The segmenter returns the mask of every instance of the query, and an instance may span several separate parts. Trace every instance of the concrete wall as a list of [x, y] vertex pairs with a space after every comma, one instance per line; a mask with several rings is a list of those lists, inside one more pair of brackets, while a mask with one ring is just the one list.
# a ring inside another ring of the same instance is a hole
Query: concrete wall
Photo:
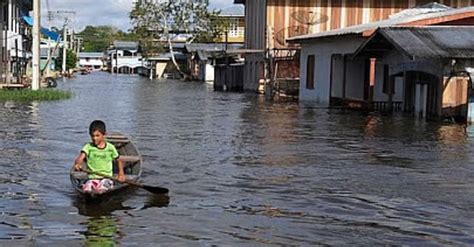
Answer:
[[1, 1], [0, 4], [0, 83], [5, 83], [5, 79], [6, 67], [7, 67], [5, 59], [6, 55], [5, 42], [5, 28], [6, 23], [3, 22], [4, 18], [3, 16], [3, 12], [4, 6], [7, 4], [3, 1]]
[[[300, 78], [299, 101], [311, 101], [316, 102], [322, 105], [329, 105], [330, 98], [331, 66], [332, 54], [350, 54], [356, 51], [357, 48], [362, 44], [365, 39], [357, 36], [346, 36], [339, 38], [320, 40], [302, 44], [300, 64]], [[314, 89], [306, 89], [307, 71], [307, 59], [309, 55], [315, 55], [315, 82]], [[348, 72], [347, 81], [351, 80], [351, 76]]]
[[91, 67], [98, 66], [104, 66], [102, 59], [93, 58], [89, 58], [89, 60], [85, 59], [86, 58], [81, 58], [79, 61], [79, 65], [80, 67], [91, 66]]
[[[142, 60], [142, 57], [141, 56], [137, 57], [120, 57], [119, 55], [118, 60], [118, 67], [129, 67], [131, 68], [144, 67], [144, 63], [140, 60]], [[112, 61], [112, 68], [115, 68], [116, 66], [116, 62], [114, 58]]]
[[214, 82], [215, 70], [213, 65], [207, 63], [206, 65], [205, 63], [205, 81], [208, 82]]
[[[31, 49], [27, 41], [25, 44], [23, 35], [25, 34], [25, 30], [20, 24], [21, 20], [21, 12], [25, 12], [28, 13], [30, 9], [27, 8], [22, 1], [18, 0], [5, 0], [0, 1], [7, 6], [8, 13], [7, 14], [8, 23], [5, 24], [6, 29], [3, 34], [4, 43], [5, 51], [4, 49], [5, 57], [6, 61], [4, 62], [5, 68], [5, 76], [7, 80], [11, 80], [12, 76], [17, 70], [13, 67], [17, 66], [15, 61], [17, 56], [21, 59], [18, 60], [26, 60], [28, 53]], [[25, 73], [26, 69], [20, 65], [19, 72], [21, 73]], [[3, 11], [3, 7], [0, 11], [4, 12]]]

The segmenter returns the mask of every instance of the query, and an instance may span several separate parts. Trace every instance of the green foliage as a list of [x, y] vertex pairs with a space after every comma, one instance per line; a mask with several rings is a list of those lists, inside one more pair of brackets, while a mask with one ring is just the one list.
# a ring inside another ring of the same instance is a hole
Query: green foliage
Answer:
[[207, 43], [212, 42], [216, 42], [220, 41], [221, 36], [229, 29], [230, 24], [228, 19], [216, 17], [212, 17], [214, 18], [210, 19], [210, 23], [209, 28], [207, 32], [198, 32], [194, 41], [195, 42]]
[[124, 32], [116, 27], [110, 26], [86, 26], [84, 30], [77, 34], [83, 38], [83, 52], [101, 52], [106, 50], [115, 40], [132, 41], [137, 41], [139, 40], [138, 36], [134, 33], [130, 33]]
[[[132, 31], [141, 37], [141, 40], [164, 41], [172, 39], [178, 35], [185, 35], [189, 42], [197, 40], [200, 42], [211, 42], [218, 38], [224, 29], [221, 22], [218, 18], [219, 11], [212, 11], [208, 9], [208, 3], [197, 3], [193, 1], [183, 0], [169, 0], [160, 2], [146, 1], [136, 1], [129, 16], [132, 22]], [[153, 47], [141, 46], [146, 50]], [[153, 46], [154, 42], [147, 42]]]
[[[66, 68], [67, 70], [72, 69], [74, 69], [76, 66], [77, 57], [73, 50], [68, 49], [66, 55]], [[63, 57], [63, 49], [61, 49], [58, 56], [56, 66], [56, 70], [60, 71], [62, 69]]]
[[67, 99], [73, 96], [71, 92], [47, 89], [43, 89], [35, 91], [28, 89], [19, 90], [15, 90], [1, 89], [0, 92], [0, 101], [17, 101], [21, 102], [42, 101], [49, 101]]

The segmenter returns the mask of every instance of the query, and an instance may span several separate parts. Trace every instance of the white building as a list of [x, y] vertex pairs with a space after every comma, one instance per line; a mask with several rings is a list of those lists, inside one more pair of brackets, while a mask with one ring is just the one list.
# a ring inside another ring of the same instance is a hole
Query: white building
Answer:
[[79, 63], [79, 67], [82, 68], [90, 68], [95, 70], [99, 70], [103, 68], [104, 66], [104, 53], [100, 52], [80, 52], [78, 55]]
[[107, 66], [109, 71], [115, 73], [132, 74], [136, 74], [138, 69], [142, 67], [146, 67], [146, 63], [143, 59], [141, 53], [140, 48], [137, 42], [114, 41], [112, 46], [107, 52]]
[[0, 3], [0, 20], [4, 26], [0, 30], [2, 39], [0, 39], [0, 71], [2, 83], [15, 81], [18, 78], [26, 73], [26, 69], [27, 59], [31, 57], [31, 39], [26, 38], [30, 33], [23, 23], [22, 17], [28, 14], [32, 9], [32, 0], [2, 0]]

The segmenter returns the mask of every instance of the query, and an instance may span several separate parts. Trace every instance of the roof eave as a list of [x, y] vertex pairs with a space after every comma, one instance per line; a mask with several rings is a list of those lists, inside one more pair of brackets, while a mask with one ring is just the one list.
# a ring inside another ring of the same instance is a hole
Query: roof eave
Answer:
[[311, 37], [307, 37], [299, 36], [300, 38], [297, 36], [287, 39], [287, 42], [293, 44], [300, 44], [309, 42], [313, 40], [328, 39], [345, 36], [361, 36], [361, 33], [353, 32], [351, 33], [338, 34], [323, 36]]

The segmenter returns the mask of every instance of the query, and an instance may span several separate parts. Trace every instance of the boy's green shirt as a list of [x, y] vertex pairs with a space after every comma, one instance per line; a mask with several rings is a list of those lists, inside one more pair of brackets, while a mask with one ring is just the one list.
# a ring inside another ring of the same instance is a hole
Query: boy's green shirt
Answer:
[[[91, 143], [86, 144], [82, 149], [81, 152], [85, 152], [87, 164], [88, 169], [92, 171], [101, 173], [109, 176], [113, 176], [113, 160], [118, 159], [119, 155], [114, 145], [106, 141], [106, 146], [102, 149], [98, 147]], [[100, 178], [100, 176], [94, 175], [89, 175], [89, 179]]]

